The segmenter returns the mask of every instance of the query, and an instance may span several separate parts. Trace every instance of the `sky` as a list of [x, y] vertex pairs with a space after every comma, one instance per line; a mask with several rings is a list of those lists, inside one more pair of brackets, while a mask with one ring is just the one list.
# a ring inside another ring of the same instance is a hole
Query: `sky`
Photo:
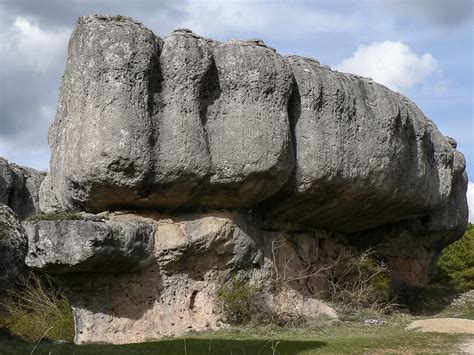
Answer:
[[470, 220], [474, 223], [474, 120], [473, 116], [474, 48], [474, 0], [328, 0], [324, 1], [200, 0], [0, 0], [0, 155], [13, 162], [47, 171], [49, 164], [49, 148], [47, 142], [47, 131], [55, 113], [61, 76], [64, 72], [68, 40], [78, 16], [93, 13], [130, 16], [143, 23], [157, 35], [163, 37], [176, 28], [188, 28], [201, 35], [218, 40], [259, 38], [285, 55], [295, 54], [314, 58], [336, 70], [354, 73], [368, 77], [406, 95], [416, 103], [428, 117], [434, 121], [443, 134], [453, 137], [466, 158], [469, 178], [468, 197], [470, 208]]

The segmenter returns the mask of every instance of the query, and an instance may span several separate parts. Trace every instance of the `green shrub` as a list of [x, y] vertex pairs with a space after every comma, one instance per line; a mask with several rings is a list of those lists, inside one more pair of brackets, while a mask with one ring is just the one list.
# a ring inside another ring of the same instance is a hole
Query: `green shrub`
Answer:
[[232, 324], [244, 324], [251, 321], [258, 307], [257, 305], [261, 295], [262, 289], [259, 285], [250, 284], [234, 276], [220, 287], [217, 294], [219, 303], [225, 316], [227, 321]]
[[461, 292], [468, 291], [474, 288], [474, 227], [472, 224], [468, 224], [466, 231], [461, 239], [450, 245], [443, 250], [438, 262], [438, 281], [443, 282], [451, 282], [456, 289]]
[[31, 272], [29, 276], [20, 282], [15, 288], [10, 290], [6, 298], [2, 303], [2, 310], [0, 314], [0, 328], [4, 328], [12, 334], [30, 342], [37, 342], [45, 338], [52, 340], [64, 340], [72, 342], [74, 337], [74, 322], [70, 305], [68, 300], [58, 289], [47, 275], [41, 275]]
[[84, 219], [82, 215], [78, 213], [65, 212], [62, 212], [58, 213], [54, 213], [40, 214], [34, 215], [28, 218], [27, 217], [27, 221], [52, 221], [73, 220], [82, 220]]

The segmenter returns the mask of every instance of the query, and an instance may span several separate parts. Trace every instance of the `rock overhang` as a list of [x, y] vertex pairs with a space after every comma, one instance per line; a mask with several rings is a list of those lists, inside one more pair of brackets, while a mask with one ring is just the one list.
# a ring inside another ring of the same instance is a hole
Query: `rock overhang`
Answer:
[[283, 57], [259, 40], [218, 42], [203, 38], [186, 29], [177, 30], [165, 38], [159, 38], [141, 24], [127, 17], [91, 15], [79, 19], [69, 44], [67, 65], [62, 84], [58, 108], [49, 136], [52, 151], [51, 170], [42, 187], [41, 200], [43, 210], [87, 210], [92, 211], [125, 209], [176, 211], [228, 209], [251, 210], [269, 220], [294, 223], [305, 227], [326, 229], [350, 234], [408, 220], [448, 214], [455, 220], [438, 228], [457, 236], [466, 222], [467, 203], [460, 192], [466, 183], [464, 158], [451, 139], [443, 136], [414, 103], [402, 95], [361, 76], [336, 72], [313, 59], [295, 56]]

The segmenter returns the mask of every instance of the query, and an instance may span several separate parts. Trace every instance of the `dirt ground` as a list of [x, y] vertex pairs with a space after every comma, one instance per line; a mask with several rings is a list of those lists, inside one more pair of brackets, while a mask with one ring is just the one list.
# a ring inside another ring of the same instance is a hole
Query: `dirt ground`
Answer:
[[[458, 333], [474, 335], [474, 320], [467, 319], [449, 318], [435, 318], [431, 319], [417, 320], [411, 323], [408, 328], [416, 331], [427, 332]], [[474, 354], [474, 337], [461, 344], [459, 348], [462, 353], [470, 354]]]

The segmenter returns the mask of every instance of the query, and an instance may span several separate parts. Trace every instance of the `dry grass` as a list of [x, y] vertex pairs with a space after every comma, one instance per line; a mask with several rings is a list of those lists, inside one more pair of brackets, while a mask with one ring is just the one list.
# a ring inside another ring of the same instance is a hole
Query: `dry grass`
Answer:
[[0, 327], [8, 330], [11, 334], [19, 337], [27, 341], [36, 342], [44, 338], [55, 340], [63, 340], [72, 341], [74, 336], [74, 323], [72, 315], [71, 308], [67, 299], [54, 284], [50, 277], [31, 272], [28, 276], [21, 280], [17, 286], [9, 291], [6, 298], [2, 301], [2, 312], [0, 315]]

